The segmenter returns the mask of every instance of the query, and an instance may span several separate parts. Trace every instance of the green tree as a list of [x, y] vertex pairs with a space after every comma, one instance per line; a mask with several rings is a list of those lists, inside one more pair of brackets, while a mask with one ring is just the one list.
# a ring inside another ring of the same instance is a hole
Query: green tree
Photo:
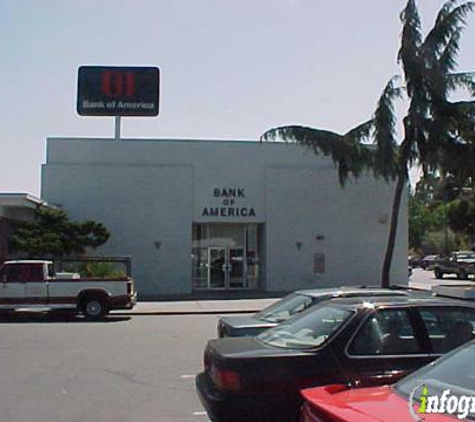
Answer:
[[[262, 136], [263, 141], [279, 138], [306, 146], [316, 153], [331, 157], [338, 169], [342, 186], [348, 179], [358, 177], [361, 173], [370, 171], [375, 177], [387, 180], [395, 180], [396, 184], [391, 213], [389, 236], [383, 264], [381, 283], [383, 287], [389, 287], [389, 278], [396, 237], [401, 199], [404, 191], [407, 187], [409, 169], [419, 164], [426, 175], [445, 164], [454, 164], [459, 156], [472, 151], [475, 123], [475, 107], [473, 102], [452, 102], [449, 94], [460, 88], [467, 88], [474, 94], [473, 75], [468, 73], [455, 73], [460, 38], [466, 23], [465, 18], [475, 5], [472, 1], [461, 3], [456, 0], [449, 0], [442, 6], [430, 31], [423, 37], [419, 13], [415, 0], [408, 0], [401, 14], [402, 32], [398, 60], [402, 69], [401, 85], [397, 77], [391, 78], [382, 92], [372, 118], [343, 135], [310, 127], [296, 126], [287, 126], [271, 129]], [[402, 119], [403, 132], [402, 140], [398, 142], [396, 129], [397, 117], [394, 106], [395, 99], [403, 97], [407, 100], [407, 108]], [[371, 145], [365, 144], [369, 140]]]
[[473, 245], [475, 238], [475, 203], [474, 198], [462, 197], [451, 202], [448, 206], [448, 223], [451, 229], [455, 232], [462, 235], [466, 235], [469, 240], [469, 243]]
[[70, 221], [65, 212], [60, 210], [54, 210], [40, 207], [36, 210], [34, 221], [18, 223], [13, 237], [10, 243], [10, 249], [14, 252], [26, 252], [31, 257], [56, 257], [72, 255], [83, 255], [88, 247], [94, 249], [103, 244], [107, 241], [110, 235], [106, 228], [102, 224], [92, 221], [78, 222]]

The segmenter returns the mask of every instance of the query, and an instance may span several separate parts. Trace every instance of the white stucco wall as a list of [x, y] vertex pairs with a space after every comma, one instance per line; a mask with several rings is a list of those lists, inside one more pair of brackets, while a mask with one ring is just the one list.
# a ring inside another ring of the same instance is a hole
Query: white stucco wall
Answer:
[[[193, 222], [253, 222], [265, 224], [265, 257], [266, 289], [270, 291], [289, 290], [305, 287], [350, 284], [378, 284], [388, 233], [390, 207], [394, 186], [365, 176], [341, 189], [335, 168], [330, 160], [317, 157], [299, 146], [275, 143], [175, 140], [150, 140], [66, 139], [50, 138], [47, 142], [47, 158], [42, 175], [42, 198], [52, 204], [60, 205], [74, 219], [93, 219], [104, 223], [113, 236], [101, 250], [103, 254], [132, 255], [134, 276], [141, 294], [191, 293], [191, 231]], [[404, 283], [407, 279], [407, 229], [406, 206], [405, 201], [401, 213], [398, 237], [391, 276], [393, 282]], [[209, 216], [203, 209], [242, 208], [248, 216]], [[215, 189], [241, 189], [240, 194], [228, 208], [223, 205], [225, 198], [215, 196]], [[313, 253], [325, 253], [326, 273], [314, 274]]]

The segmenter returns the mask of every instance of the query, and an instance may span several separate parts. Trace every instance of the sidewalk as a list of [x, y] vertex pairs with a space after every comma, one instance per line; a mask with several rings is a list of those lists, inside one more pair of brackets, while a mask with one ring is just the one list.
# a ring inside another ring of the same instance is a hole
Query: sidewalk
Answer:
[[250, 313], [255, 313], [278, 300], [278, 298], [270, 299], [249, 299], [227, 300], [166, 301], [142, 302], [138, 302], [132, 310], [111, 311], [111, 315], [185, 315], [227, 314]]

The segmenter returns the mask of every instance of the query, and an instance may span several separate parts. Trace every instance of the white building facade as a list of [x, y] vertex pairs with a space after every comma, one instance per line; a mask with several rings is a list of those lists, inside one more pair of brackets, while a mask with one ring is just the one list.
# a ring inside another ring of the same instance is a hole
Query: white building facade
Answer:
[[[320, 157], [295, 144], [235, 141], [175, 140], [48, 138], [47, 143], [47, 158], [42, 170], [42, 199], [68, 212], [71, 219], [83, 220], [92, 219], [104, 224], [111, 233], [110, 239], [97, 253], [116, 256], [127, 255], [132, 257], [134, 278], [141, 297], [184, 295], [205, 291], [256, 291], [279, 292], [307, 288], [349, 285], [378, 285], [388, 235], [390, 209], [395, 185], [364, 176], [342, 188], [339, 183], [337, 171], [331, 160]], [[396, 284], [407, 284], [407, 215], [405, 198], [402, 207], [390, 281]]]

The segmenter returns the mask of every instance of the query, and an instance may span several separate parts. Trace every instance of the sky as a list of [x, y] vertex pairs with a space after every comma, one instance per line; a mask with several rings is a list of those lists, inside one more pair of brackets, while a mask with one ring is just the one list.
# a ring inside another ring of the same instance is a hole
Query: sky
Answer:
[[[324, 0], [35, 0], [0, 0], [0, 128], [0, 192], [24, 192], [40, 196], [41, 165], [45, 162], [46, 137], [114, 137], [113, 117], [82, 117], [76, 113], [77, 71], [81, 65], [122, 66], [158, 66], [161, 72], [159, 117], [130, 117], [122, 119], [122, 138], [156, 138], [236, 140], [257, 140], [269, 128], [290, 124], [301, 124], [342, 133], [370, 117], [383, 87], [391, 76], [399, 73], [397, 57], [401, 29], [399, 15], [406, 0], [347, 0], [336, 2]], [[475, 70], [475, 19], [471, 15], [462, 42], [459, 60], [460, 70]], [[424, 28], [429, 28], [443, 2], [436, 0], [418, 0]]]

